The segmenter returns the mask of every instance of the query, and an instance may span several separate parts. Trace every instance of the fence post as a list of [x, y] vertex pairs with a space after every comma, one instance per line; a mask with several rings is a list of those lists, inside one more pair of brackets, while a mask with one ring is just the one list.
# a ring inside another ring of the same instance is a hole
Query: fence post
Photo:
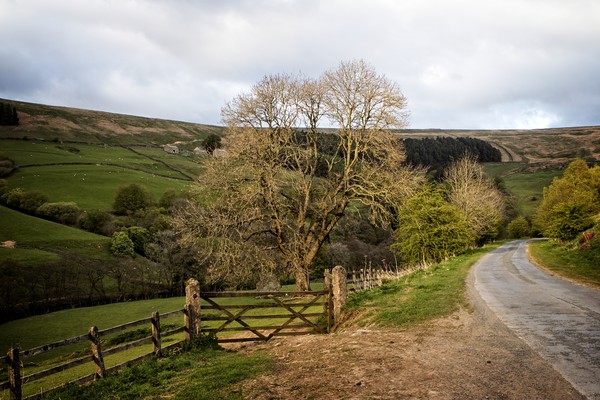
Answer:
[[364, 290], [366, 288], [365, 285], [365, 273], [363, 268], [361, 268], [360, 271], [360, 290]]
[[355, 291], [358, 291], [357, 286], [357, 279], [356, 274], [356, 270], [353, 266], [352, 273], [352, 279], [353, 287]]
[[161, 356], [162, 352], [161, 351], [161, 339], [160, 320], [160, 316], [159, 312], [153, 312], [151, 319], [152, 328], [151, 326], [152, 332], [152, 339], [154, 347], [153, 352], [155, 356]]
[[18, 348], [13, 348], [11, 347], [7, 353], [8, 359], [8, 375], [10, 387], [10, 400], [22, 400], [22, 388], [21, 371], [19, 351]]
[[347, 297], [347, 285], [346, 270], [341, 266], [337, 266], [333, 268], [332, 275], [332, 284], [333, 310], [333, 321], [336, 326], [341, 322], [341, 315], [343, 307], [346, 305]]
[[186, 281], [186, 299], [184, 317], [186, 337], [188, 341], [198, 336], [200, 332], [200, 324], [201, 320], [200, 313], [201, 309], [200, 302], [200, 286], [198, 280], [191, 278]]
[[88, 336], [91, 342], [91, 349], [93, 360], [96, 366], [96, 371], [95, 380], [101, 379], [106, 376], [106, 371], [103, 358], [100, 339], [97, 326], [92, 326], [89, 330]]

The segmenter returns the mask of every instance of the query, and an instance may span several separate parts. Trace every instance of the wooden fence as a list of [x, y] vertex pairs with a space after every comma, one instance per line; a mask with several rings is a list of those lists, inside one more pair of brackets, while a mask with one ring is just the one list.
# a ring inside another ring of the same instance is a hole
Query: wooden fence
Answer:
[[[198, 281], [191, 279], [187, 282], [185, 305], [183, 309], [163, 314], [154, 311], [151, 317], [102, 330], [93, 325], [86, 334], [21, 351], [17, 348], [9, 349], [7, 356], [0, 358], [0, 362], [8, 365], [8, 381], [0, 382], [0, 391], [9, 390], [11, 399], [23, 400], [23, 385], [90, 362], [94, 362], [95, 372], [25, 398], [32, 399], [70, 384], [80, 384], [102, 378], [135, 362], [154, 356], [160, 356], [164, 350], [174, 347], [203, 333], [214, 333], [219, 343], [251, 341], [267, 341], [274, 337], [328, 332], [341, 321], [342, 310], [345, 305], [348, 291], [366, 290], [382, 284], [385, 280], [400, 275], [389, 270], [375, 270], [368, 268], [348, 272], [339, 266], [330, 271], [326, 269], [324, 290], [305, 292], [201, 292]], [[47, 369], [22, 376], [22, 360], [70, 345], [88, 341], [90, 346], [90, 354], [64, 362]], [[103, 345], [108, 335], [143, 325], [150, 325], [151, 335], [131, 342], [104, 349]], [[152, 351], [109, 368], [105, 368], [104, 357], [147, 344], [152, 344]], [[160, 320], [183, 314], [183, 326], [166, 331], [162, 331]], [[165, 346], [162, 345], [162, 339], [183, 332], [185, 338]], [[232, 332], [245, 332], [251, 334], [231, 336]], [[243, 298], [253, 298], [249, 301], [237, 301]], [[255, 323], [255, 321], [266, 321], [265, 325]]]
[[[22, 389], [24, 384], [29, 383], [90, 362], [95, 364], [95, 372], [78, 378], [62, 385], [53, 388], [48, 391], [56, 390], [68, 384], [80, 384], [105, 377], [108, 373], [119, 370], [133, 363], [156, 355], [160, 355], [162, 351], [178, 345], [181, 341], [162, 347], [162, 338], [177, 334], [185, 330], [185, 326], [163, 332], [160, 327], [160, 319], [178, 315], [184, 313], [184, 309], [163, 314], [156, 312], [150, 317], [110, 328], [101, 330], [94, 326], [89, 329], [88, 333], [72, 338], [66, 339], [21, 351], [17, 348], [9, 349], [7, 356], [0, 359], [8, 365], [8, 381], [0, 383], [0, 390], [9, 390], [11, 399], [21, 400], [23, 396]], [[67, 361], [53, 367], [27, 375], [22, 376], [22, 360], [70, 345], [86, 341], [90, 342], [90, 354]], [[131, 328], [150, 324], [152, 335], [132, 342], [106, 349], [102, 348], [102, 337]], [[153, 350], [150, 352], [109, 368], [105, 368], [104, 357], [150, 343], [153, 343]], [[41, 397], [47, 391], [37, 393], [26, 398]]]
[[395, 268], [388, 267], [372, 268], [370, 265], [359, 269], [352, 269], [347, 272], [348, 291], [361, 291], [380, 286], [387, 281], [397, 279], [402, 276], [406, 275], [406, 271]]

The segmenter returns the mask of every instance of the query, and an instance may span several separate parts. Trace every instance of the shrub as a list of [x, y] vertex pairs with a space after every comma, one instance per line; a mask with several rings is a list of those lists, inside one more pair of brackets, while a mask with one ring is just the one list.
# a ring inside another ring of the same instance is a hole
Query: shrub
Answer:
[[128, 256], [135, 257], [134, 244], [125, 231], [119, 231], [114, 233], [111, 240], [110, 249], [113, 254], [119, 256]]
[[465, 216], [456, 207], [445, 200], [441, 191], [426, 188], [410, 199], [399, 212], [399, 226], [396, 232], [397, 243], [393, 246], [399, 253], [403, 260], [412, 265], [422, 263], [426, 264], [439, 262], [448, 257], [461, 253], [473, 244], [474, 236]]
[[9, 190], [5, 192], [2, 196], [2, 201], [3, 201], [10, 207], [14, 208], [18, 208], [20, 207], [21, 199], [24, 193], [25, 193], [24, 189], [18, 187]]
[[48, 202], [48, 198], [45, 194], [38, 191], [34, 191], [30, 192], [24, 192], [21, 197], [20, 202], [20, 208], [26, 211], [33, 213], [42, 205]]
[[150, 241], [151, 237], [150, 232], [146, 229], [142, 227], [137, 226], [133, 226], [122, 230], [126, 233], [133, 244], [134, 251], [139, 254], [145, 256], [146, 252], [146, 247]]
[[519, 238], [526, 237], [530, 235], [530, 226], [528, 220], [523, 216], [518, 216], [509, 223], [507, 229], [507, 233], [509, 238]]
[[78, 223], [81, 228], [87, 231], [100, 234], [107, 234], [109, 230], [108, 227], [112, 222], [112, 217], [109, 213], [95, 209], [91, 209], [93, 210], [86, 211], [81, 214]]
[[572, 240], [580, 233], [594, 225], [594, 218], [600, 210], [600, 166], [589, 168], [585, 162], [579, 159], [570, 163], [564, 173], [562, 178], [555, 178], [549, 187], [544, 188], [543, 200], [536, 212], [534, 223], [535, 229], [541, 231], [545, 236], [562, 240]]
[[75, 225], [77, 222], [80, 214], [80, 210], [76, 203], [72, 202], [57, 202], [53, 203], [46, 203], [40, 206], [36, 211], [38, 215], [63, 224]]
[[167, 188], [162, 195], [159, 201], [159, 207], [164, 207], [162, 208], [169, 209], [173, 205], [176, 198], [180, 197], [179, 192], [175, 189], [171, 188]]
[[138, 210], [147, 208], [153, 202], [149, 193], [142, 187], [136, 184], [132, 184], [125, 186], [118, 189], [113, 205], [113, 209], [116, 214], [123, 215], [131, 214]]

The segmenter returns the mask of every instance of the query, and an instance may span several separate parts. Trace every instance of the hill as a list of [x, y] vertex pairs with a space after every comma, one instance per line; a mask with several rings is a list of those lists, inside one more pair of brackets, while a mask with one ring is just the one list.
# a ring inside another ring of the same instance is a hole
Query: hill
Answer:
[[19, 126], [0, 126], [0, 137], [18, 139], [24, 138], [99, 144], [159, 146], [169, 143], [175, 143], [192, 145], [213, 133], [222, 134], [223, 127], [149, 118], [104, 112], [46, 105], [1, 99], [0, 102], [6, 103], [16, 108], [19, 120]]
[[573, 127], [525, 130], [440, 130], [436, 129], [428, 130], [404, 130], [397, 132], [401, 137], [412, 138], [419, 138], [435, 136], [466, 137], [477, 138], [488, 142], [501, 151], [503, 162], [523, 162], [529, 165], [530, 169], [535, 168], [559, 165], [564, 165], [576, 158], [580, 157], [592, 162], [600, 160], [600, 126], [590, 126], [588, 127]]
[[[11, 100], [0, 99], [0, 101], [9, 104], [17, 109], [20, 122], [18, 126], [0, 126], [0, 138], [55, 140], [65, 142], [69, 141], [100, 144], [135, 146], [158, 146], [170, 143], [177, 143], [184, 148], [190, 149], [209, 134], [215, 133], [221, 135], [225, 132], [223, 127], [193, 123], [141, 117], [112, 113], [30, 103]], [[456, 130], [434, 129], [406, 129], [398, 131], [399, 136], [406, 138], [417, 138], [441, 136], [460, 137], [471, 137], [485, 140], [501, 151], [504, 162], [525, 162], [531, 166], [565, 164], [577, 157], [585, 158], [590, 161], [600, 161], [600, 126], [590, 126], [524, 130]]]

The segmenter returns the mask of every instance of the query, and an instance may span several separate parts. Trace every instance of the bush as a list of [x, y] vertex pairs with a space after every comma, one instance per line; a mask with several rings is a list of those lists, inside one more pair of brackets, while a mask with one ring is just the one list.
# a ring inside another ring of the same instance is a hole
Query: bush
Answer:
[[93, 209], [88, 211], [84, 211], [80, 216], [78, 223], [79, 227], [83, 229], [90, 232], [106, 235], [110, 233], [110, 225], [112, 225], [112, 216], [108, 213], [97, 209]]
[[110, 249], [113, 254], [119, 256], [128, 256], [135, 257], [134, 245], [133, 241], [128, 237], [127, 232], [121, 231], [114, 233], [111, 240]]
[[474, 236], [465, 216], [453, 205], [448, 203], [440, 191], [427, 188], [410, 199], [399, 212], [399, 226], [395, 233], [398, 241], [394, 246], [403, 260], [413, 265], [421, 263], [427, 264], [439, 262], [449, 257], [463, 252], [474, 243]]
[[38, 208], [45, 203], [47, 203], [49, 199], [45, 194], [38, 191], [34, 191], [30, 192], [24, 192], [20, 200], [20, 208], [31, 213], [35, 213]]
[[136, 210], [145, 209], [153, 203], [151, 196], [144, 188], [136, 184], [131, 184], [126, 186], [125, 186], [118, 189], [113, 206], [114, 212], [119, 215], [126, 215], [133, 214]]
[[580, 233], [594, 226], [594, 218], [600, 211], [600, 166], [588, 167], [584, 160], [579, 159], [570, 163], [564, 173], [562, 178], [555, 178], [549, 187], [544, 188], [543, 200], [536, 212], [534, 223], [535, 228], [550, 238], [555, 238], [565, 241], [572, 240]]
[[549, 237], [558, 239], [562, 241], [566, 241], [574, 239], [580, 233], [592, 227], [594, 222], [589, 206], [578, 202], [567, 202], [556, 205], [553, 209], [553, 218], [548, 221], [544, 230], [544, 234]]
[[18, 187], [7, 191], [7, 192], [2, 195], [2, 200], [10, 207], [14, 208], [18, 208], [20, 207], [21, 199], [25, 192], [24, 189]]
[[53, 203], [46, 203], [40, 206], [36, 211], [38, 215], [63, 224], [75, 225], [77, 222], [80, 214], [80, 210], [76, 203], [72, 202], [57, 202]]
[[127, 235], [132, 242], [135, 253], [145, 256], [146, 252], [146, 247], [150, 242], [151, 237], [150, 233], [147, 229], [137, 226], [133, 226], [123, 230]]
[[172, 188], [167, 188], [162, 195], [159, 201], [159, 207], [162, 207], [166, 209], [170, 209], [173, 205], [176, 199], [180, 197], [180, 195], [178, 191]]
[[530, 226], [528, 220], [523, 216], [518, 216], [509, 223], [507, 229], [507, 233], [509, 238], [515, 238], [515, 239], [519, 238], [528, 237], [530, 234]]

